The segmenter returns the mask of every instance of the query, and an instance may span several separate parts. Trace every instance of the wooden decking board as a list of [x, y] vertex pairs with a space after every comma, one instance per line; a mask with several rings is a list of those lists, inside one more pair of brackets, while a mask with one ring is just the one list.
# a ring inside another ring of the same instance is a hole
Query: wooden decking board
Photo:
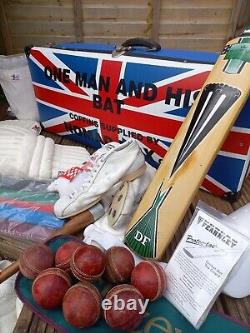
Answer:
[[243, 321], [247, 322], [249, 318], [249, 308], [247, 308], [247, 302], [244, 301], [244, 298], [243, 300], [239, 299], [235, 300], [231, 298], [231, 301], [234, 302], [235, 302], [236, 306], [241, 317]]
[[218, 297], [213, 307], [213, 310], [218, 312], [222, 314], [225, 314], [225, 310], [221, 299], [222, 298]]
[[[39, 319], [37, 323], [38, 323], [36, 329], [37, 330], [33, 332], [40, 333], [45, 333], [46, 331], [47, 325], [48, 327], [47, 323]], [[15, 333], [15, 331], [13, 332]], [[16, 333], [18, 333], [17, 331]]]
[[[188, 224], [199, 200], [203, 201], [212, 207], [226, 214], [229, 214], [250, 201], [250, 174], [245, 180], [239, 199], [235, 202], [231, 203], [208, 193], [200, 190], [195, 198], [188, 211], [171, 244], [169, 249], [166, 254], [166, 260], [168, 259], [178, 243]], [[226, 314], [237, 320], [250, 324], [250, 296], [243, 299], [234, 299], [222, 294], [218, 298], [213, 307], [213, 310]], [[16, 325], [15, 329], [13, 333], [55, 333], [56, 331], [35, 315], [25, 306], [24, 306]], [[0, 256], [3, 257], [15, 260], [21, 251], [33, 242], [14, 239], [8, 236], [0, 234]], [[68, 145], [81, 145], [66, 138], [62, 138], [55, 134], [50, 134], [42, 130], [43, 135], [48, 136], [54, 139], [56, 143]], [[0, 107], [0, 120], [4, 120], [4, 111]], [[88, 148], [91, 154], [95, 149]]]
[[30, 324], [29, 328], [30, 332], [37, 332], [37, 328], [38, 328], [40, 320], [39, 317], [38, 317], [35, 315], [34, 315], [31, 322], [30, 323]]
[[240, 207], [249, 202], [250, 202], [250, 173], [246, 178], [243, 184], [242, 191], [241, 189], [241, 194], [239, 198], [236, 202], [232, 203], [233, 208], [236, 209]]
[[247, 316], [247, 322], [250, 322], [250, 295], [249, 297], [245, 297], [245, 298], [241, 300], [242, 304], [244, 304], [244, 306]]
[[231, 204], [227, 201], [218, 197], [212, 195], [204, 191], [199, 190], [198, 199], [215, 208], [222, 212], [222, 213], [229, 214], [234, 210]]
[[230, 297], [226, 295], [222, 295], [219, 297], [221, 297], [225, 313], [236, 319], [247, 323], [248, 321], [249, 323], [249, 318], [247, 315], [247, 310], [244, 304], [241, 299], [235, 299]]
[[17, 325], [16, 326], [13, 332], [18, 333], [26, 333], [31, 331], [29, 330], [33, 317], [35, 317], [35, 316], [32, 311], [27, 308], [25, 305], [22, 310], [18, 319]]

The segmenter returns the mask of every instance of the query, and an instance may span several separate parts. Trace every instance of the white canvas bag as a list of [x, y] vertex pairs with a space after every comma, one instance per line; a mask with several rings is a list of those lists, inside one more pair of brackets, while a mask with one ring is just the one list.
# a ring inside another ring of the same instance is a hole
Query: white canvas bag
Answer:
[[[15, 326], [17, 320], [16, 305], [16, 296], [14, 288], [15, 279], [15, 275], [0, 284], [0, 332], [3, 333], [11, 333], [13, 330]], [[7, 260], [4, 260], [0, 261], [0, 272], [12, 263]]]

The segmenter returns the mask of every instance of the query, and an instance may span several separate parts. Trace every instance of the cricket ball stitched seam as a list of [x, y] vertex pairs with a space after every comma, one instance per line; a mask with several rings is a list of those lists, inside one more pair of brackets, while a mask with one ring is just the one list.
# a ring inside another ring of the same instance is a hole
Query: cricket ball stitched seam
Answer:
[[[66, 259], [63, 261], [57, 264], [56, 263], [56, 267], [60, 268], [68, 265], [69, 263], [70, 265], [70, 261], [71, 259], [69, 258], [67, 259]], [[82, 244], [83, 246], [83, 242], [79, 241], [79, 248]], [[73, 256], [75, 252], [78, 248], [76, 248], [72, 255]], [[65, 268], [67, 268], [66, 266]]]
[[112, 281], [112, 282], [117, 281], [117, 277], [115, 276], [114, 271], [111, 270], [113, 269], [111, 269], [109, 261], [107, 259], [107, 262], [106, 271], [108, 275]]
[[[35, 267], [30, 266], [33, 265], [29, 262], [28, 262], [26, 257], [22, 254], [20, 260], [21, 262], [22, 260], [24, 264], [27, 269], [30, 270], [31, 274], [33, 275], [37, 273], [40, 273], [41, 271], [42, 266], [40, 269]], [[46, 250], [49, 254], [51, 254], [47, 251], [47, 247]], [[44, 248], [45, 250], [45, 247], [43, 247]]]
[[112, 267], [113, 269], [115, 274], [117, 274], [116, 278], [115, 276], [115, 280], [118, 278], [120, 282], [121, 280], [122, 282], [123, 278], [116, 265], [115, 264], [114, 258], [114, 254], [111, 248], [110, 253], [110, 257], [107, 258], [110, 259], [110, 267], [111, 275], [113, 275], [112, 277], [114, 276], [113, 274]]
[[79, 275], [83, 277], [82, 278], [90, 279], [90, 280], [92, 279], [101, 277], [104, 272], [105, 266], [104, 268], [99, 274], [93, 275], [89, 275], [85, 273], [82, 271], [77, 267], [76, 266], [74, 259], [73, 258], [73, 262], [72, 271], [73, 269], [75, 273]]
[[[123, 292], [127, 292], [127, 291], [129, 292], [133, 291], [137, 293], [140, 297], [144, 299], [144, 298], [140, 291], [135, 287], [131, 285], [130, 285], [127, 287], [123, 288], [124, 285], [119, 285], [115, 287], [114, 286], [113, 290], [112, 290], [108, 293], [106, 298], [110, 299], [116, 295], [112, 295], [115, 294], [119, 294]], [[123, 287], [122, 288], [122, 289], [119, 288]]]
[[63, 261], [57, 264], [56, 263], [56, 267], [60, 268], [61, 267], [68, 266], [66, 265], [70, 264], [70, 260], [72, 259], [69, 258], [67, 259], [66, 259]]
[[[25, 271], [26, 269], [28, 270], [30, 274], [28, 274], [33, 276], [33, 277], [37, 275], [37, 274], [41, 272], [41, 270], [34, 268], [36, 267], [31, 267], [30, 265], [22, 255], [20, 259], [21, 267], [23, 263], [23, 266], [25, 266]], [[22, 271], [22, 268], [21, 269]]]
[[70, 263], [70, 268], [74, 276], [78, 279], [83, 282], [85, 280], [90, 281], [94, 278], [84, 277], [82, 276], [81, 272], [78, 272], [74, 266], [73, 261], [72, 259]]
[[67, 265], [69, 264], [69, 261], [66, 261], [58, 264], [56, 264], [56, 268], [64, 269], [68, 269]]
[[56, 263], [56, 267], [58, 267], [66, 265], [70, 262], [70, 258], [66, 259], [63, 261], [57, 264]]
[[87, 279], [93, 279], [101, 277], [104, 272], [105, 268], [105, 264], [103, 269], [99, 274], [93, 275], [91, 275], [91, 276], [81, 271], [76, 265], [75, 258], [77, 254], [82, 248], [82, 247], [79, 248], [75, 250], [77, 251], [75, 251], [71, 261], [72, 267], [72, 271], [75, 271], [77, 275], [78, 274], [81, 274], [79, 275]]
[[71, 268], [71, 270], [74, 276], [79, 280], [83, 282], [86, 281], [84, 280], [90, 281], [93, 279], [81, 276], [81, 274], [79, 274], [73, 269], [75, 268]]
[[166, 289], [167, 287], [167, 279], [166, 274], [164, 270], [160, 265], [159, 268], [160, 266], [160, 270], [163, 276], [163, 291], [162, 289], [163, 293]]
[[42, 272], [42, 273], [38, 275], [34, 281], [34, 283], [40, 279], [41, 278], [45, 276], [53, 275], [55, 274], [59, 277], [63, 278], [67, 283], [70, 287], [71, 285], [71, 281], [67, 273], [57, 268], [51, 268], [53, 269], [46, 270]]
[[[96, 287], [92, 285], [91, 285], [89, 290], [92, 294], [94, 298], [96, 301], [97, 309], [98, 311], [95, 319], [94, 322], [96, 322], [100, 315], [100, 309], [99, 305], [101, 302], [101, 296], [100, 298], [99, 293]], [[83, 286], [81, 287], [87, 290], [87, 286]]]
[[154, 262], [149, 262], [149, 263], [154, 271], [157, 277], [157, 292], [154, 298], [150, 300], [152, 301], [156, 300], [161, 294], [161, 288], [160, 288], [162, 280], [158, 270], [158, 268], [157, 264], [153, 263]]

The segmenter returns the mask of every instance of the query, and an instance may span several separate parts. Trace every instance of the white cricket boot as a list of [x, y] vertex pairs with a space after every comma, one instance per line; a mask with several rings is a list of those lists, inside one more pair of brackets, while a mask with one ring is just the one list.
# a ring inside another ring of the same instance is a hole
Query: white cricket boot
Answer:
[[86, 227], [84, 231], [84, 237], [90, 238], [98, 232], [101, 234], [107, 233], [115, 237], [120, 241], [124, 241], [124, 237], [129, 223], [131, 218], [147, 188], [151, 181], [155, 173], [155, 169], [149, 165], [147, 165], [147, 169], [143, 175], [129, 182], [124, 182], [119, 185], [118, 188], [113, 187], [111, 191], [110, 191], [102, 197], [102, 202], [106, 208], [106, 215], [105, 215], [97, 220], [92, 224]]
[[86, 164], [86, 168], [73, 179], [70, 185], [70, 193], [65, 195], [61, 196], [59, 200], [55, 203], [54, 208], [55, 215], [59, 218], [66, 218], [77, 214], [87, 209], [99, 201], [103, 195], [119, 182], [122, 181], [130, 181], [142, 175], [146, 171], [145, 158], [136, 140], [131, 139], [121, 144], [115, 143], [108, 143], [91, 156], [90, 160]]

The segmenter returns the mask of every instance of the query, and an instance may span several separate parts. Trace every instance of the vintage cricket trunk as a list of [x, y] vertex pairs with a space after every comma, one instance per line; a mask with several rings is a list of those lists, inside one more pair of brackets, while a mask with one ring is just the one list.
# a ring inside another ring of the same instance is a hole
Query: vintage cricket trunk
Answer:
[[[146, 159], [152, 166], [157, 167], [167, 151], [189, 109], [211, 70], [218, 56], [216, 53], [186, 51], [166, 49], [152, 52], [141, 48], [137, 48], [117, 57], [111, 56], [115, 46], [109, 45], [71, 43], [58, 45], [54, 47], [33, 47], [26, 50], [27, 55], [42, 124], [47, 131], [59, 134], [97, 148], [109, 141], [123, 141], [131, 137], [135, 138], [139, 141], [144, 152]], [[231, 197], [238, 193], [248, 169], [250, 150], [250, 102], [249, 100], [236, 122], [222, 148], [204, 180], [202, 187], [216, 195]]]

